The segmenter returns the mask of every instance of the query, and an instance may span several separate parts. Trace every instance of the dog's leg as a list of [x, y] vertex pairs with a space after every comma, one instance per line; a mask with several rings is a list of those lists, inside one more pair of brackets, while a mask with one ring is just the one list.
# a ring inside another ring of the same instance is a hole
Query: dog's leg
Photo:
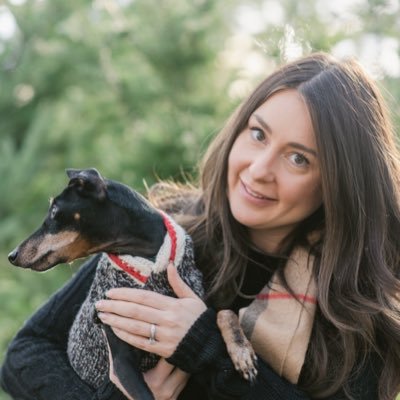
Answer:
[[139, 352], [130, 345], [117, 337], [108, 325], [103, 326], [107, 340], [113, 363], [114, 372], [119, 379], [126, 392], [136, 400], [154, 400], [154, 397], [152, 393], [144, 380], [143, 375], [139, 368]]
[[251, 344], [245, 335], [239, 323], [237, 315], [232, 310], [220, 310], [217, 315], [217, 324], [220, 330], [226, 345], [228, 353], [237, 371], [247, 380], [251, 382], [255, 380], [257, 373], [256, 364], [257, 358]]

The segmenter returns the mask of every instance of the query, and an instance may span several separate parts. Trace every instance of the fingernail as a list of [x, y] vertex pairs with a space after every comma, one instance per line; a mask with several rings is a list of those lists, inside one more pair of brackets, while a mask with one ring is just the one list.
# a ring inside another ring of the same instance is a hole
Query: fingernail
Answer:
[[98, 314], [97, 312], [97, 317], [102, 321], [106, 320], [107, 317], [105, 313], [99, 312]]
[[99, 310], [104, 306], [104, 302], [100, 300], [101, 301], [99, 301], [95, 303], [95, 307], [98, 311]]

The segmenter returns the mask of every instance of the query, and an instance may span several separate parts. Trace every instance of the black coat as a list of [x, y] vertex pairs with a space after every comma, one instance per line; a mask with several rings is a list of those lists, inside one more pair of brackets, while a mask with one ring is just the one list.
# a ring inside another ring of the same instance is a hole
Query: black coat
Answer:
[[[98, 390], [94, 390], [79, 378], [70, 365], [66, 351], [69, 331], [75, 317], [90, 288], [93, 279], [98, 257], [94, 257], [85, 264], [66, 285], [53, 295], [25, 324], [10, 344], [1, 371], [1, 387], [16, 400], [120, 400], [126, 398], [108, 379]], [[209, 399], [306, 400], [311, 398], [297, 387], [279, 376], [265, 363], [259, 360], [257, 381], [252, 387], [238, 375], [231, 362], [216, 324], [215, 311], [210, 307], [197, 321], [179, 345], [176, 351], [168, 361], [193, 375], [178, 399], [183, 400]], [[378, 380], [370, 364], [352, 384], [353, 395], [355, 400], [377, 400]], [[343, 394], [339, 393], [330, 400], [344, 399]]]

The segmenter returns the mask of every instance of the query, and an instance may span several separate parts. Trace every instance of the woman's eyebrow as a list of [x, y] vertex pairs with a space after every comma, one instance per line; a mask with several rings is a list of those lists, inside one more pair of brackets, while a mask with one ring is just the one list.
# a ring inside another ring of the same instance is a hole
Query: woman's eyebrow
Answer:
[[312, 155], [317, 158], [317, 153], [315, 150], [301, 144], [296, 142], [290, 142], [289, 145], [290, 146], [298, 149], [308, 153]]
[[262, 127], [270, 133], [272, 133], [272, 129], [270, 127], [259, 115], [255, 114], [253, 114], [254, 118], [259, 122]]
[[[296, 148], [305, 152], [309, 153], [315, 157], [317, 157], [317, 152], [313, 149], [296, 142], [291, 142], [290, 141], [289, 146]], [[257, 114], [253, 114], [254, 117], [259, 123], [268, 133], [272, 134], [272, 130], [270, 126], [258, 115]]]

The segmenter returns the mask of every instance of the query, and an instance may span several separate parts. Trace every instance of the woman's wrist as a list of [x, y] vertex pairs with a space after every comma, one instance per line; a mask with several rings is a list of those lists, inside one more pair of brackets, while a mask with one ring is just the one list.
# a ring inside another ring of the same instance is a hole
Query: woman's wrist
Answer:
[[172, 355], [166, 360], [170, 363], [189, 373], [195, 373], [200, 371], [215, 360], [220, 353], [221, 349], [225, 347], [224, 343], [216, 322], [216, 312], [211, 308], [209, 308], [201, 314], [181, 341]]

